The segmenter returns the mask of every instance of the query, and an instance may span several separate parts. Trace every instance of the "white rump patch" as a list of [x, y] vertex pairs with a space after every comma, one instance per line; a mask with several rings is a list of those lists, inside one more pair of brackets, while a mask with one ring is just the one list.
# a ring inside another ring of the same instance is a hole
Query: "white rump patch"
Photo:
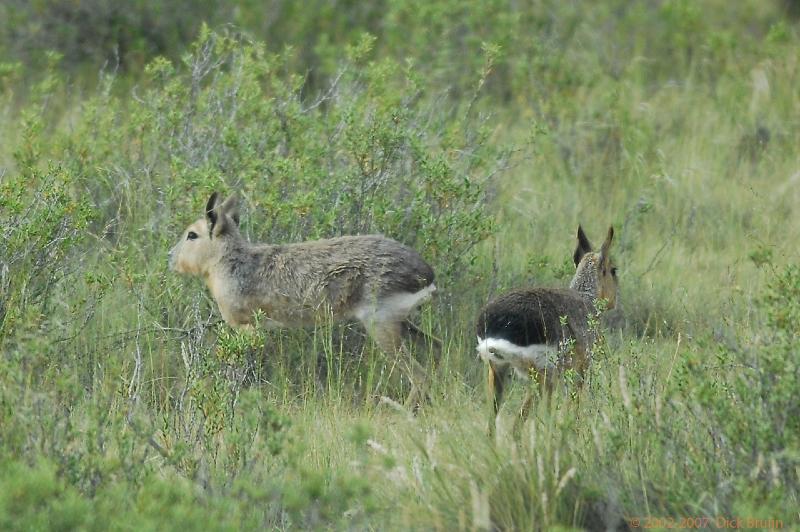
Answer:
[[407, 316], [419, 305], [431, 297], [436, 290], [435, 284], [432, 284], [414, 293], [407, 292], [395, 294], [372, 301], [365, 301], [355, 308], [353, 314], [359, 321], [371, 321], [382, 322], [403, 319]]
[[510, 365], [527, 376], [526, 369], [532, 366], [542, 370], [550, 370], [555, 368], [555, 361], [559, 351], [552, 346], [545, 344], [535, 344], [527, 346], [519, 346], [505, 339], [489, 337], [485, 339], [478, 337], [477, 351], [481, 358], [501, 366]]

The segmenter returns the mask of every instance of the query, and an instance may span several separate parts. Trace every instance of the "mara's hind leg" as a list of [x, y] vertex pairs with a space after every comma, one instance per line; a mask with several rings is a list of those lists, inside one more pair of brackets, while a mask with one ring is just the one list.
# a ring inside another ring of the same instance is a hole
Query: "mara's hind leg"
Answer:
[[584, 392], [584, 386], [589, 376], [588, 371], [591, 361], [591, 354], [584, 346], [575, 346], [575, 364], [574, 368], [576, 376], [575, 388], [572, 391], [571, 396], [575, 403], [574, 411], [577, 417], [581, 415], [581, 406], [582, 396]]
[[375, 341], [383, 352], [399, 361], [402, 369], [411, 383], [411, 390], [405, 402], [406, 407], [416, 411], [427, 396], [427, 372], [403, 345], [403, 334], [404, 322], [400, 320], [386, 321], [376, 321], [372, 320], [364, 323], [370, 335]]
[[406, 372], [412, 383], [412, 389], [405, 402], [405, 406], [415, 412], [419, 410], [424, 403], [430, 403], [430, 398], [428, 392], [428, 386], [429, 386], [427, 373], [424, 367], [409, 353], [405, 352], [402, 359], [406, 362]]
[[432, 353], [434, 365], [438, 367], [441, 358], [442, 350], [442, 341], [435, 337], [424, 332], [412, 322], [409, 319], [405, 319], [402, 324], [403, 330], [403, 336], [411, 341], [420, 353], [423, 349]]
[[578, 377], [577, 384], [577, 392], [580, 393], [587, 377], [588, 377], [587, 373], [591, 360], [591, 356], [588, 350], [584, 346], [576, 345], [575, 348], [574, 358], [576, 362], [574, 366], [575, 371]]
[[536, 383], [529, 383], [527, 388], [526, 395], [517, 418], [514, 425], [513, 432], [514, 436], [519, 436], [522, 427], [529, 417], [533, 402], [535, 392], [534, 387], [539, 389], [539, 395], [547, 407], [552, 393], [555, 370], [539, 370], [535, 368], [531, 370], [531, 377]]
[[488, 365], [487, 386], [490, 408], [490, 416], [488, 428], [489, 436], [493, 438], [495, 433], [497, 416], [503, 399], [503, 395], [506, 377], [508, 370], [507, 366], [498, 366], [489, 361]]
[[529, 383], [524, 400], [519, 413], [513, 427], [513, 434], [516, 438], [520, 435], [522, 427], [529, 416], [530, 410], [532, 406], [534, 393], [533, 388], [534, 385]]

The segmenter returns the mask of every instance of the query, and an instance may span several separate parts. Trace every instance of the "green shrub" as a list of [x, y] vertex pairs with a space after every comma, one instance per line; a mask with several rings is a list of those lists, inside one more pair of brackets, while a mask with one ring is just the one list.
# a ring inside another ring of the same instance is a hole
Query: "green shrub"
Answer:
[[751, 479], [758, 479], [758, 483], [746, 482], [742, 486], [750, 495], [776, 500], [786, 496], [800, 499], [800, 478], [797, 473], [800, 462], [800, 405], [797, 394], [800, 389], [800, 266], [792, 264], [776, 272], [768, 284], [761, 303], [766, 320], [765, 337], [748, 350], [728, 354], [728, 360], [737, 370], [733, 373], [728, 394], [729, 402], [725, 405], [716, 405], [715, 414], [728, 440], [736, 465], [749, 473]]
[[48, 161], [44, 154], [46, 150], [44, 145], [49, 137], [47, 121], [52, 115], [50, 98], [60, 90], [61, 84], [54, 71], [59, 59], [57, 53], [49, 57], [50, 65], [41, 81], [32, 88], [28, 106], [19, 113], [19, 126], [15, 140], [13, 155], [16, 169], [9, 171], [0, 171], [0, 349], [14, 334], [34, 331], [45, 323], [53, 311], [49, 304], [54, 293], [67, 281], [81, 275], [81, 245], [85, 242], [86, 230], [94, 214], [90, 204], [81, 194], [72, 174], [59, 163]]
[[[260, 44], [206, 30], [178, 65], [159, 58], [147, 67], [147, 83], [125, 104], [107, 91], [87, 103], [73, 133], [57, 141], [65, 147], [60, 157], [91, 194], [105, 216], [98, 224], [114, 219], [118, 244], [131, 245], [131, 236], [149, 250], [165, 249], [184, 224], [196, 217], [212, 188], [243, 195], [246, 211], [242, 229], [256, 240], [278, 242], [380, 231], [418, 249], [449, 282], [457, 281], [475, 257], [475, 245], [489, 234], [493, 223], [484, 211], [487, 179], [503, 169], [507, 155], [488, 144], [489, 131], [468, 117], [466, 109], [452, 108], [452, 114], [434, 112], [436, 103], [424, 103], [427, 89], [412, 71], [390, 61], [366, 62], [373, 40], [366, 36], [354, 46], [336, 81], [320, 95], [305, 96], [303, 79], [285, 72], [286, 56], [269, 56]], [[157, 234], [132, 235], [127, 228], [141, 226], [162, 228]]]
[[0, 461], [3, 474], [0, 478], [0, 527], [4, 530], [71, 530], [88, 528], [91, 523], [91, 517], [88, 512], [90, 506], [75, 489], [68, 486], [58, 477], [54, 468], [46, 462], [39, 463], [33, 467], [29, 467], [19, 462], [4, 463]]
[[[249, 0], [220, 3], [199, 3], [180, 0], [166, 4], [153, 0], [136, 0], [122, 5], [107, 0], [37, 1], [10, 0], [0, 5], [0, 48], [13, 60], [35, 65], [46, 50], [55, 49], [65, 57], [65, 66], [72, 71], [118, 64], [135, 72], [158, 55], [177, 59], [195, 37], [203, 21], [214, 28], [233, 23], [265, 43], [271, 52], [289, 46], [298, 51], [289, 63], [292, 71], [301, 72], [311, 90], [323, 90], [338, 71], [341, 49], [366, 32], [376, 36], [375, 59], [407, 60], [438, 88], [449, 88], [454, 99], [469, 99], [475, 76], [483, 67], [482, 49], [487, 45], [503, 51], [486, 86], [494, 101], [505, 104], [525, 102], [547, 106], [548, 101], [629, 73], [649, 87], [678, 77], [685, 72], [713, 83], [729, 69], [736, 69], [741, 55], [750, 55], [761, 36], [755, 31], [732, 33], [728, 28], [738, 19], [752, 20], [765, 25], [782, 22], [781, 6], [793, 5], [792, 1], [768, 3], [742, 2], [715, 9], [712, 4], [703, 9], [683, 0], [630, 5], [623, 1], [562, 3], [554, 0], [521, 3], [508, 1], [404, 0], [364, 2], [316, 0], [299, 4], [290, 0], [277, 0], [266, 4]], [[648, 60], [654, 57], [670, 57], [668, 61]]]
[[105, 62], [117, 63], [126, 68], [140, 66], [156, 55], [172, 53], [184, 47], [193, 37], [204, 20], [219, 20], [221, 14], [230, 15], [230, 10], [209, 3], [199, 4], [187, 1], [166, 3], [150, 0], [138, 0], [122, 4], [106, 0], [88, 0], [68, 1], [58, 0], [29, 2], [17, 0], [9, 0], [0, 7], [0, 42], [16, 58], [30, 64], [35, 64], [43, 59], [42, 54], [48, 50], [58, 50], [65, 58], [65, 66], [75, 70], [86, 64], [101, 65]]
[[49, 304], [57, 286], [73, 276], [80, 267], [80, 256], [75, 251], [85, 238], [85, 232], [92, 212], [85, 198], [75, 197], [72, 177], [62, 168], [52, 165], [44, 170], [29, 168], [17, 175], [0, 178], [0, 274], [0, 347], [15, 333], [40, 326], [52, 311]]
[[706, 433], [705, 453], [716, 458], [712, 468], [720, 479], [717, 495], [728, 513], [733, 514], [740, 508], [748, 509], [753, 517], [764, 518], [789, 517], [785, 512], [785, 501], [797, 501], [800, 497], [800, 478], [797, 474], [800, 461], [800, 407], [796, 398], [800, 386], [800, 269], [796, 265], [789, 265], [784, 270], [775, 270], [760, 301], [763, 334], [753, 338], [744, 338], [740, 349], [717, 346], [717, 352], [705, 362], [689, 356], [678, 370], [682, 390], [692, 390], [690, 407], [697, 427]]

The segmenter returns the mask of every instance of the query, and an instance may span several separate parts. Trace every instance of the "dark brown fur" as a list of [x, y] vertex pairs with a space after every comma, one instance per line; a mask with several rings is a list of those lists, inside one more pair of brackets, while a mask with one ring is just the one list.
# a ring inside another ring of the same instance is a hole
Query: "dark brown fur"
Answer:
[[[480, 337], [502, 338], [520, 346], [539, 344], [557, 345], [569, 337], [583, 344], [588, 337], [585, 326], [587, 317], [592, 311], [592, 305], [572, 289], [527, 288], [511, 291], [499, 297], [484, 307], [479, 316], [476, 333]], [[561, 317], [566, 317], [566, 326], [561, 325]]]

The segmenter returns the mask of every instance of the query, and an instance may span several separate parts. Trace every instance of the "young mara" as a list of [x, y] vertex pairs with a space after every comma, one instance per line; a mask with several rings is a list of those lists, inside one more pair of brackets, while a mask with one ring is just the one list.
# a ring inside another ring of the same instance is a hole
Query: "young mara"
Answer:
[[[555, 374], [570, 368], [574, 369], [582, 379], [591, 357], [590, 349], [594, 339], [588, 320], [595, 311], [595, 300], [605, 300], [607, 309], [613, 309], [616, 303], [617, 283], [616, 269], [611, 260], [609, 252], [613, 237], [613, 227], [609, 228], [607, 236], [599, 252], [595, 252], [580, 225], [577, 234], [577, 247], [573, 255], [576, 271], [568, 289], [532, 288], [514, 290], [499, 297], [485, 306], [480, 313], [477, 323], [478, 354], [489, 364], [488, 380], [492, 410], [491, 432], [493, 432], [496, 418], [502, 399], [504, 384], [510, 368], [524, 376], [532, 375], [550, 391]], [[515, 427], [517, 431], [528, 415], [532, 400], [530, 387]]]
[[196, 275], [204, 279], [225, 321], [234, 327], [252, 325], [255, 311], [261, 311], [269, 327], [293, 327], [313, 325], [326, 316], [331, 316], [336, 320], [355, 319], [361, 322], [382, 350], [390, 354], [400, 354], [404, 369], [413, 386], [407, 402], [413, 407], [424, 392], [426, 375], [421, 365], [402, 349], [402, 340], [407, 337], [422, 344], [427, 336], [408, 320], [409, 314], [435, 291], [434, 272], [415, 250], [381, 235], [351, 236], [283, 245], [251, 244], [240, 235], [237, 199], [233, 196], [220, 203], [215, 191], [207, 202], [205, 215], [189, 226], [169, 253], [170, 266], [175, 272]]

